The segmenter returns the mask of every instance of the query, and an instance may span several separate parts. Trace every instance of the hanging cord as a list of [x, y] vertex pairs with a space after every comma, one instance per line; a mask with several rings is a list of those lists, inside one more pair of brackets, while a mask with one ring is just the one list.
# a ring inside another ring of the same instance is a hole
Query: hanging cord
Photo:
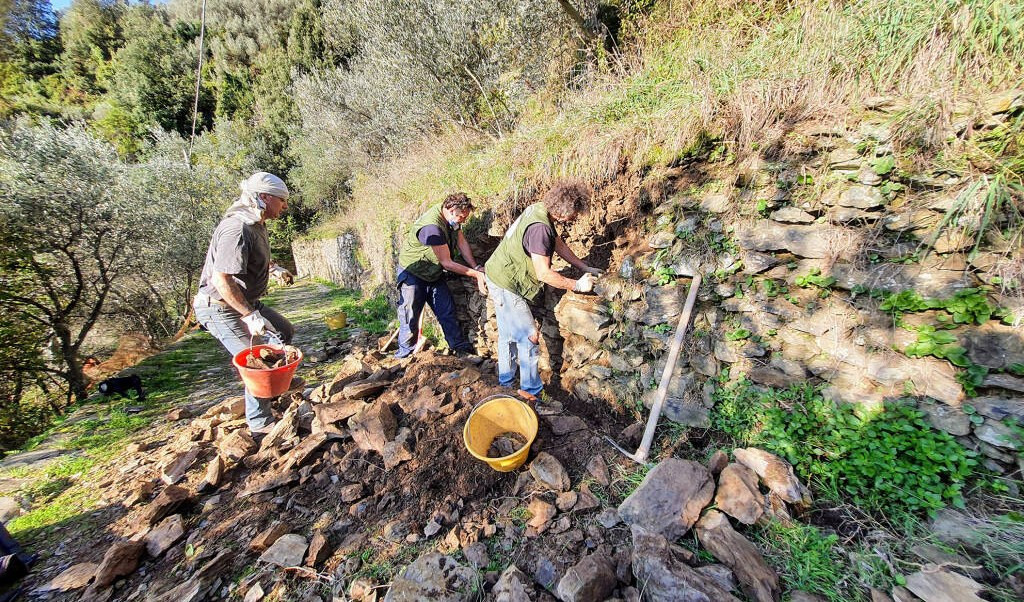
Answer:
[[191, 156], [195, 138], [199, 99], [201, 86], [201, 73], [203, 62], [206, 9], [207, 0], [203, 0], [201, 11], [201, 25], [199, 41], [198, 60], [196, 75], [193, 116], [190, 140], [188, 150], [187, 157], [189, 165], [191, 165]]

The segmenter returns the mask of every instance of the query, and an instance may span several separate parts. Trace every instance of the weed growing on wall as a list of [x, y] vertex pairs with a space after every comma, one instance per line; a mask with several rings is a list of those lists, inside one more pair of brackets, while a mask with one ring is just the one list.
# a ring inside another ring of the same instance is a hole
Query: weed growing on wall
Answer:
[[826, 400], [815, 387], [804, 385], [783, 389], [758, 390], [743, 380], [733, 385], [716, 389], [716, 405], [712, 415], [713, 425], [741, 445], [756, 445], [779, 454], [792, 463], [799, 474], [816, 488], [819, 494], [844, 498], [869, 511], [904, 509], [914, 512], [932, 512], [950, 503], [963, 506], [962, 490], [976, 463], [974, 453], [964, 448], [951, 435], [934, 429], [919, 410], [905, 403], [889, 403], [874, 409], [861, 408]]

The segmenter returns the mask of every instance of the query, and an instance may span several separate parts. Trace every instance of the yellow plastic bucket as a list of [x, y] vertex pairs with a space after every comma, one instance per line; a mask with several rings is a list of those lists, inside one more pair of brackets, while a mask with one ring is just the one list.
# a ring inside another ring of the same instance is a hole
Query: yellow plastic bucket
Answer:
[[[486, 399], [479, 403], [470, 414], [464, 427], [464, 442], [467, 449], [473, 456], [485, 462], [496, 471], [505, 472], [515, 470], [525, 462], [538, 431], [538, 418], [534, 411], [522, 401], [505, 395], [498, 395]], [[493, 458], [488, 457], [487, 453], [495, 438], [506, 432], [516, 432], [526, 439], [526, 444], [514, 453], [503, 457]]]
[[324, 319], [329, 329], [333, 330], [345, 328], [347, 325], [347, 316], [345, 312], [338, 312], [336, 313], [325, 316]]

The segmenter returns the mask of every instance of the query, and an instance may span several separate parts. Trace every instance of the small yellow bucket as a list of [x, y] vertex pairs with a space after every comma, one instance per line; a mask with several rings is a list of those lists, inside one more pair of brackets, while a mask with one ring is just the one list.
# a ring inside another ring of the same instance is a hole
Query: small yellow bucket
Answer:
[[345, 312], [337, 312], [337, 313], [326, 315], [324, 319], [329, 329], [333, 330], [345, 328], [347, 325], [347, 316]]
[[[504, 395], [495, 395], [481, 401], [470, 414], [464, 427], [464, 442], [467, 449], [473, 456], [485, 462], [496, 471], [505, 472], [515, 470], [525, 462], [538, 431], [538, 417], [528, 405], [517, 399]], [[526, 439], [526, 444], [512, 454], [503, 457], [493, 458], [488, 457], [487, 453], [495, 438], [506, 432], [518, 433]]]

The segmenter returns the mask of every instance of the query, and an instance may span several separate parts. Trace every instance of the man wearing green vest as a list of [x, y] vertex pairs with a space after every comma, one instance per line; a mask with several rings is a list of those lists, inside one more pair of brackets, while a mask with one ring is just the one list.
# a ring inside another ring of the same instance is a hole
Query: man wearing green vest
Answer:
[[[461, 275], [476, 278], [478, 287], [482, 294], [487, 295], [486, 282], [482, 267], [477, 263], [461, 230], [461, 224], [466, 221], [475, 207], [465, 193], [456, 193], [448, 196], [443, 203], [431, 207], [412, 224], [406, 236], [399, 258], [400, 269], [398, 275], [399, 298], [398, 315], [400, 326], [397, 358], [407, 357], [413, 352], [418, 334], [418, 323], [425, 304], [429, 304], [441, 326], [449, 348], [457, 354], [470, 354], [476, 351], [460, 331], [455, 315], [454, 303], [444, 278], [445, 270]], [[456, 263], [454, 259], [458, 251], [472, 268]]]
[[[513, 353], [517, 353], [520, 376], [520, 397], [534, 405], [543, 387], [538, 368], [539, 336], [529, 305], [538, 297], [545, 283], [557, 288], [579, 292], [591, 292], [595, 277], [603, 272], [579, 259], [554, 230], [554, 223], [570, 224], [587, 209], [590, 191], [580, 183], [558, 183], [546, 193], [541, 202], [529, 206], [510, 227], [492, 256], [486, 263], [486, 280], [495, 308], [498, 331], [498, 375], [500, 385], [511, 387], [515, 376], [515, 366], [512, 362]], [[567, 278], [550, 268], [554, 252], [585, 274], [577, 280]]]

